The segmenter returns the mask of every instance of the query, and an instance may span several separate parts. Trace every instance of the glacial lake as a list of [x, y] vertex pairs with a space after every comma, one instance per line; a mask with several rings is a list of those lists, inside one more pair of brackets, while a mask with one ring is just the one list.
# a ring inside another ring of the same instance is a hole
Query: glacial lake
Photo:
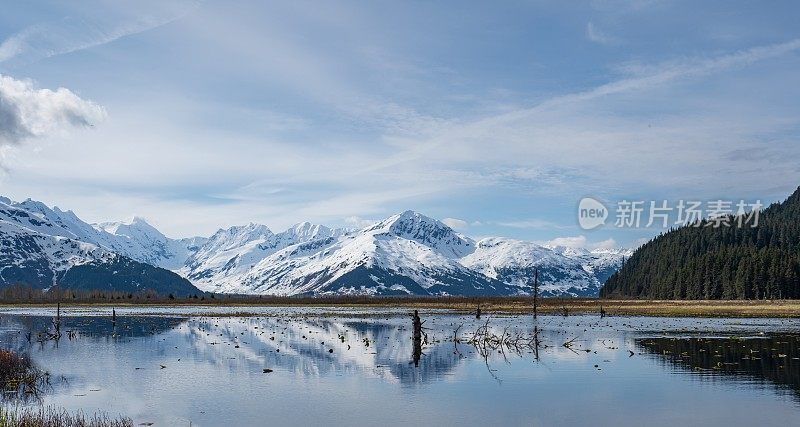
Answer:
[[734, 426], [786, 426], [800, 423], [800, 321], [792, 319], [679, 319], [642, 317], [542, 316], [485, 314], [481, 318], [444, 311], [422, 311], [423, 339], [417, 349], [412, 338], [412, 320], [407, 309], [262, 308], [164, 308], [118, 308], [114, 324], [109, 309], [62, 309], [60, 340], [38, 340], [39, 333], [52, 328], [53, 309], [0, 309], [0, 346], [29, 355], [35, 364], [51, 373], [50, 384], [35, 398], [13, 404], [54, 406], [128, 416], [138, 425], [172, 426], [351, 425], [507, 425]]

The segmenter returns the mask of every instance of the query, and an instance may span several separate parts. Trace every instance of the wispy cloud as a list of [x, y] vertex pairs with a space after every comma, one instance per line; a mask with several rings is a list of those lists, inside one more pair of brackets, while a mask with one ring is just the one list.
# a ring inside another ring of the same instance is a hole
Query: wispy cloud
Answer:
[[[402, 163], [441, 162], [438, 168], [449, 170], [463, 167], [484, 176], [487, 185], [501, 184], [507, 180], [527, 182], [526, 186], [546, 191], [555, 187], [557, 183], [579, 183], [584, 191], [611, 191], [635, 183], [640, 187], [670, 185], [679, 190], [693, 181], [708, 179], [707, 191], [715, 186], [712, 182], [721, 176], [712, 172], [734, 167], [717, 156], [721, 140], [727, 140], [728, 149], [753, 148], [763, 132], [778, 132], [795, 127], [799, 121], [788, 112], [768, 111], [753, 104], [739, 104], [738, 111], [730, 111], [731, 104], [723, 99], [736, 100], [741, 88], [725, 87], [720, 95], [684, 93], [685, 98], [676, 97], [665, 103], [662, 91], [679, 83], [696, 83], [703, 77], [731, 71], [800, 50], [800, 39], [793, 39], [786, 42], [750, 48], [722, 55], [692, 57], [645, 66], [627, 67], [622, 78], [585, 90], [549, 98], [533, 106], [458, 124], [430, 139], [410, 141], [403, 153], [393, 157], [393, 168]], [[652, 106], [682, 105], [678, 113], [664, 115]], [[746, 120], [730, 121], [730, 117], [739, 116], [752, 107], [754, 111]], [[762, 177], [751, 177], [746, 189], [756, 188], [763, 181]], [[665, 164], [663, 158], [679, 156], [683, 163]], [[642, 111], [630, 114], [629, 105], [648, 105]], [[792, 168], [792, 175], [798, 175], [794, 165], [786, 164], [782, 168]], [[530, 174], [491, 171], [535, 171]], [[794, 145], [783, 145], [781, 151], [794, 150]], [[720, 102], [714, 111], [706, 104]], [[543, 175], [537, 171], [557, 171]]]
[[157, 7], [148, 12], [132, 16], [126, 16], [122, 19], [110, 19], [106, 17], [95, 19], [91, 17], [74, 17], [68, 16], [54, 22], [44, 22], [30, 26], [10, 36], [0, 44], [0, 63], [16, 59], [28, 62], [78, 51], [112, 42], [123, 37], [139, 33], [165, 25], [183, 17], [200, 4], [200, 0], [186, 0], [176, 4], [172, 3]]
[[[443, 200], [453, 202], [445, 213], [455, 219], [483, 218], [483, 225], [469, 225], [468, 230], [541, 239], [569, 233], [575, 202], [586, 193], [611, 199], [634, 192], [661, 196], [665, 191], [685, 192], [676, 196], [713, 197], [720, 188], [763, 193], [774, 187], [776, 175], [784, 182], [800, 181], [798, 130], [798, 41], [795, 29], [783, 22], [764, 24], [781, 11], [764, 11], [764, 17], [722, 16], [720, 6], [699, 5], [690, 23], [681, 9], [666, 2], [598, 2], [587, 26], [586, 10], [536, 2], [515, 3], [520, 19], [509, 20], [504, 8], [467, 8], [464, 20], [447, 20], [452, 8], [436, 2], [412, 9], [402, 3], [339, 3], [309, 8], [297, 3], [209, 2], [194, 10], [192, 1], [143, 0], [131, 3], [88, 0], [53, 5], [62, 9], [46, 13], [35, 4], [21, 22], [36, 24], [24, 29], [8, 18], [0, 34], [14, 34], [0, 44], [0, 68], [21, 69], [42, 81], [53, 77], [52, 61], [28, 61], [97, 45], [161, 25], [159, 30], [96, 50], [99, 55], [75, 55], [59, 61], [58, 82], [113, 109], [115, 117], [77, 141], [59, 141], [42, 150], [15, 150], [15, 174], [2, 185], [11, 196], [40, 198], [83, 209], [101, 220], [137, 212], [161, 218], [168, 232], [186, 235], [216, 228], [226, 222], [260, 221], [278, 229], [300, 220], [356, 225], [409, 208], [442, 213]], [[713, 14], [735, 29], [757, 24], [736, 40], [723, 43], [707, 38], [706, 18]], [[595, 49], [586, 56], [587, 38], [599, 43], [624, 43], [626, 49]], [[544, 7], [553, 20], [549, 25], [531, 25]], [[510, 30], [490, 33], [484, 29], [501, 21]], [[764, 39], [789, 41], [757, 47]], [[566, 228], [537, 218], [563, 222]], [[191, 210], [191, 216], [173, 214]]]
[[455, 218], [451, 218], [447, 217], [449, 218], [444, 218], [440, 221], [449, 227], [458, 230], [465, 229], [469, 224], [468, 222], [460, 219]]
[[694, 58], [626, 69], [633, 75], [580, 92], [554, 97], [538, 104], [532, 108], [509, 113], [496, 117], [490, 120], [503, 120], [516, 119], [520, 116], [569, 104], [583, 102], [607, 96], [629, 92], [640, 91], [663, 85], [676, 80], [693, 77], [698, 77], [711, 74], [735, 67], [739, 67], [787, 54], [800, 49], [800, 39], [794, 39], [786, 42], [756, 47], [728, 54], [710, 57]]
[[596, 43], [604, 45], [610, 45], [619, 43], [619, 39], [610, 35], [596, 27], [593, 22], [588, 22], [586, 28], [586, 35], [589, 40]]

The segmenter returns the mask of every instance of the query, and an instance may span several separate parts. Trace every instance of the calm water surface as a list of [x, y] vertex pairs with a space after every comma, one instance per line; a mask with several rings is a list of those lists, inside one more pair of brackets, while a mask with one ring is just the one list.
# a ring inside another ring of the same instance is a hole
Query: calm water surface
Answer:
[[[481, 319], [439, 311], [422, 312], [426, 339], [416, 361], [409, 315], [403, 310], [353, 310], [262, 308], [189, 309], [151, 308], [118, 310], [115, 325], [106, 310], [66, 310], [62, 315], [62, 331], [76, 331], [76, 337], [37, 343], [36, 334], [51, 327], [52, 309], [0, 310], [0, 346], [30, 355], [36, 364], [52, 373], [51, 387], [43, 394], [41, 404], [130, 416], [138, 424], [147, 422], [157, 426], [280, 425], [591, 425], [669, 426], [684, 425], [796, 425], [800, 423], [800, 323], [796, 320], [770, 319], [680, 319], [580, 316], [485, 316]], [[520, 348], [481, 349], [467, 343], [483, 325], [492, 336], [519, 337]], [[528, 345], [536, 325], [541, 332], [538, 353]], [[255, 316], [231, 317], [233, 313], [256, 310]]]

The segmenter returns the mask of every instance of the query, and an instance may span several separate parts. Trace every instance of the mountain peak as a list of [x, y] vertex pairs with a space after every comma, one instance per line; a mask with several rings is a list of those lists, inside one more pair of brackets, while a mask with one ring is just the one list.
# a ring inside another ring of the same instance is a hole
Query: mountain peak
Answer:
[[323, 225], [313, 224], [305, 220], [304, 222], [298, 223], [289, 228], [286, 232], [296, 237], [309, 238], [313, 238], [318, 236], [327, 237], [331, 234], [331, 229]]
[[147, 221], [142, 217], [134, 215], [128, 222], [128, 224], [145, 224], [149, 225]]
[[123, 221], [94, 224], [95, 228], [109, 233], [115, 235], [119, 235], [131, 237], [144, 234], [164, 238], [163, 234], [157, 229], [149, 223], [142, 217], [138, 216], [133, 216], [128, 219]]
[[402, 217], [425, 217], [422, 214], [413, 210], [406, 210], [398, 214]]
[[373, 229], [389, 229], [393, 227], [405, 227], [410, 224], [420, 224], [422, 223], [433, 224], [437, 223], [443, 227], [450, 228], [437, 220], [415, 211], [411, 210], [407, 210], [393, 215], [377, 223], [370, 228]]
[[20, 207], [26, 210], [46, 215], [47, 213], [52, 211], [48, 206], [41, 202], [30, 198], [28, 198], [23, 202], [16, 204]]
[[474, 251], [474, 242], [458, 233], [443, 223], [413, 210], [408, 210], [385, 219], [364, 231], [390, 235], [416, 241], [429, 247], [450, 258], [458, 258]]
[[224, 229], [220, 229], [209, 238], [208, 244], [215, 248], [231, 248], [244, 245], [251, 242], [260, 241], [264, 241], [270, 239], [274, 234], [266, 225], [251, 223], [244, 225], [234, 226]]

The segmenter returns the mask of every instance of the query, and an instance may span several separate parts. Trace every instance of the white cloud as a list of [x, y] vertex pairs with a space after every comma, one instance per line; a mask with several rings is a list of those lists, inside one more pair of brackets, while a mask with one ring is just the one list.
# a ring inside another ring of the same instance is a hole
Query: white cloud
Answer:
[[614, 238], [610, 238], [605, 240], [591, 244], [590, 245], [590, 249], [613, 249], [618, 247], [617, 243]]
[[447, 217], [449, 218], [444, 218], [440, 221], [449, 227], [456, 230], [462, 229], [466, 228], [469, 224], [465, 221], [460, 219], [452, 218]]
[[617, 242], [612, 238], [597, 242], [591, 242], [583, 235], [578, 236], [561, 237], [538, 243], [548, 246], [561, 246], [578, 249], [586, 249], [590, 250], [599, 249], [610, 249], [617, 248]]
[[81, 98], [66, 88], [59, 88], [55, 90], [36, 88], [31, 80], [19, 80], [0, 74], [0, 147], [18, 144], [30, 138], [40, 137], [59, 133], [69, 128], [90, 127], [105, 117], [105, 111], [101, 106]]
[[371, 226], [377, 222], [376, 220], [366, 219], [362, 218], [358, 216], [350, 216], [344, 219], [345, 223], [356, 227], [360, 229]]
[[545, 229], [564, 228], [564, 227], [549, 221], [542, 220], [536, 219], [526, 219], [528, 220], [506, 221], [497, 222], [496, 225], [513, 228], [528, 229]]

